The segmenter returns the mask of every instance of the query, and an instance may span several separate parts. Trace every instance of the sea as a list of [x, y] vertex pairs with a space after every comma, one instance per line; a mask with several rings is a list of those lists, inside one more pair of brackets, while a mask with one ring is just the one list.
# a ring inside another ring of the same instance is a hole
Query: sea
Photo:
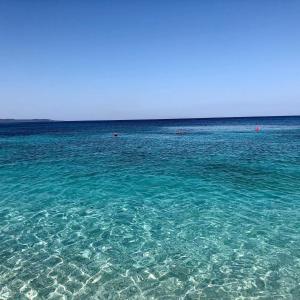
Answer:
[[0, 125], [0, 299], [217, 299], [300, 299], [300, 117], [281, 117], [108, 121], [11, 123]]

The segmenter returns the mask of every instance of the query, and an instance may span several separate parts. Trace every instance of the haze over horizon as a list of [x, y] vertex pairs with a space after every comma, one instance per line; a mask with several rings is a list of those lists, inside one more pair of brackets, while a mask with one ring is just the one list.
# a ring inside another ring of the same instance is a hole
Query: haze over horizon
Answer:
[[300, 115], [300, 2], [296, 1], [184, 1], [87, 1], [29, 1], [5, 0], [0, 2], [0, 118], [72, 120], [147, 119], [170, 118], [192, 118], [291, 115]]

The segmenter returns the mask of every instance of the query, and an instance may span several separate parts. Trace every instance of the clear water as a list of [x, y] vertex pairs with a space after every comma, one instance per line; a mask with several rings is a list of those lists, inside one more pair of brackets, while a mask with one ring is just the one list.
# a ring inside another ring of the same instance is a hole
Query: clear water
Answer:
[[[260, 299], [300, 299], [300, 117], [272, 118], [111, 122], [73, 122], [0, 125], [0, 299]], [[187, 134], [175, 135], [177, 129], [184, 129]], [[262, 130], [256, 134], [255, 125], [261, 125]], [[119, 137], [113, 137], [111, 132], [119, 132]]]

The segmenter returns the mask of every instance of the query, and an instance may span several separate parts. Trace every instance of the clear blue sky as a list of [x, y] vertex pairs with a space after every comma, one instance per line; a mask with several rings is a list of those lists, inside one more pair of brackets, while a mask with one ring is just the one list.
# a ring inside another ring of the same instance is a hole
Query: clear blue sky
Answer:
[[0, 0], [0, 118], [48, 118], [69, 120], [198, 117], [300, 114], [300, 1], [294, 0], [205, 1], [175, 0], [121, 1], [18, 0]]

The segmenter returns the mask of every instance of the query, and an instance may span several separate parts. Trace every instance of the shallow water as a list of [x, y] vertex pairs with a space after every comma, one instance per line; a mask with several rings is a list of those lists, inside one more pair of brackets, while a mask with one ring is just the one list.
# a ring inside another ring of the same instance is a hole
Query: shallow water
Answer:
[[[300, 299], [300, 117], [274, 118], [105, 122], [68, 122], [0, 125], [0, 299], [235, 299]], [[177, 129], [184, 129], [185, 135], [175, 135]], [[258, 133], [254, 132], [257, 123], [263, 129]], [[119, 132], [119, 137], [113, 137], [111, 132]]]

